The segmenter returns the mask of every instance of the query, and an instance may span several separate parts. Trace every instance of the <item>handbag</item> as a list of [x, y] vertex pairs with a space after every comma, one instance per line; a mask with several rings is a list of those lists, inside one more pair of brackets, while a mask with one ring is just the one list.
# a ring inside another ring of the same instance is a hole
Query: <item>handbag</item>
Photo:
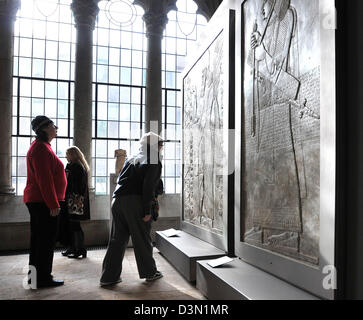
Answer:
[[73, 193], [70, 194], [67, 201], [68, 212], [69, 214], [82, 215], [84, 214], [84, 196], [77, 194], [73, 192]]

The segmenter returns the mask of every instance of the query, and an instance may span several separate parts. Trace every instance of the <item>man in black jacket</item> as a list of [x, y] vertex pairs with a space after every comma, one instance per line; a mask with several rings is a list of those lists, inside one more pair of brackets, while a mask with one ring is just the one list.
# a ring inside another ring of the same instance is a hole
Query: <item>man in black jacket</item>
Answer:
[[153, 249], [150, 233], [151, 229], [152, 213], [152, 203], [159, 188], [162, 166], [160, 160], [160, 154], [163, 144], [162, 138], [151, 132], [144, 135], [140, 140], [141, 146], [138, 154], [126, 160], [122, 170], [119, 175], [116, 188], [113, 194], [113, 200], [111, 208], [113, 217], [111, 234], [106, 254], [103, 263], [103, 268], [100, 283], [101, 286], [109, 285], [117, 283], [121, 281], [122, 263], [125, 251], [131, 234], [140, 279], [146, 278], [147, 281], [151, 281], [161, 278], [162, 274], [157, 270], [155, 261], [152, 255]]

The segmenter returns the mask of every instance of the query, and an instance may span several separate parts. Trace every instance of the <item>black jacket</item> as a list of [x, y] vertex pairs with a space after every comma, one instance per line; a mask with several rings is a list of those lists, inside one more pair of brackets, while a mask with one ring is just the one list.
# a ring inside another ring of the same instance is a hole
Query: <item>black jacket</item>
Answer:
[[158, 164], [151, 164], [149, 153], [141, 149], [137, 155], [126, 160], [122, 170], [118, 177], [117, 185], [113, 194], [113, 198], [115, 198], [124, 195], [141, 195], [143, 204], [144, 216], [151, 214], [151, 210], [152, 200], [155, 198], [156, 194], [160, 192], [160, 181], [162, 165], [159, 158]]
[[84, 202], [84, 215], [76, 215], [72, 214], [72, 219], [81, 220], [89, 220], [90, 218], [89, 192], [88, 183], [88, 175], [86, 171], [83, 166], [78, 163], [68, 163], [65, 169], [67, 176], [67, 186], [65, 199], [67, 204], [68, 196], [72, 193], [79, 194], [85, 197]]

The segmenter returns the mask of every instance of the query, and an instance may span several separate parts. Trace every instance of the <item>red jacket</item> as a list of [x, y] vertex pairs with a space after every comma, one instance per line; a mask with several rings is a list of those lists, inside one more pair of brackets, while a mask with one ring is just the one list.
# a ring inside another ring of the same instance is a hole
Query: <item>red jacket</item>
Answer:
[[45, 202], [49, 209], [60, 208], [59, 201], [64, 201], [67, 182], [63, 163], [61, 161], [53, 151], [50, 144], [36, 139], [31, 145], [27, 154], [27, 183], [24, 192], [24, 202]]

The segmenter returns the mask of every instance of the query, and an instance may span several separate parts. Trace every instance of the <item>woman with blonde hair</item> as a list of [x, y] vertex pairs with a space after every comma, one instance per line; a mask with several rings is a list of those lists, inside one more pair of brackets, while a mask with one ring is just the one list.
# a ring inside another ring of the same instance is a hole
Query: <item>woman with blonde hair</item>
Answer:
[[68, 163], [65, 169], [67, 180], [67, 186], [65, 198], [65, 203], [61, 211], [60, 235], [59, 240], [63, 245], [67, 246], [66, 250], [62, 252], [62, 255], [71, 258], [87, 257], [87, 252], [84, 246], [84, 234], [80, 222], [82, 220], [90, 220], [90, 214], [88, 180], [89, 166], [83, 154], [78, 147], [72, 146], [66, 150], [66, 156]]

